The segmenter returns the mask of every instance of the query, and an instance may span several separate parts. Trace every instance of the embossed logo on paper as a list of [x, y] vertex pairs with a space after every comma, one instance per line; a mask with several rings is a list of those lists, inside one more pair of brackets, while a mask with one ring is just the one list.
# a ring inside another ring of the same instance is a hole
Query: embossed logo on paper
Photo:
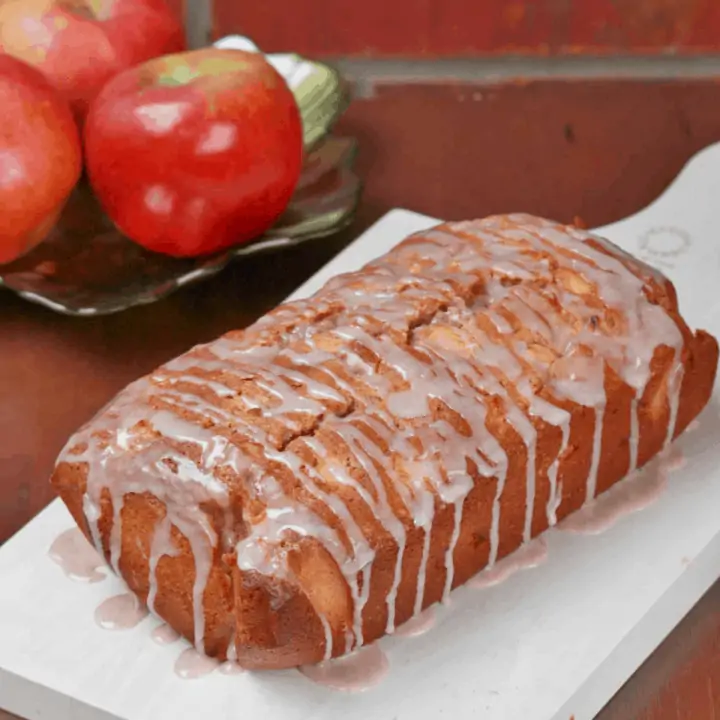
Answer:
[[676, 264], [676, 259], [688, 252], [692, 245], [692, 238], [685, 230], [672, 226], [652, 227], [639, 237], [639, 258], [654, 266], [672, 269]]

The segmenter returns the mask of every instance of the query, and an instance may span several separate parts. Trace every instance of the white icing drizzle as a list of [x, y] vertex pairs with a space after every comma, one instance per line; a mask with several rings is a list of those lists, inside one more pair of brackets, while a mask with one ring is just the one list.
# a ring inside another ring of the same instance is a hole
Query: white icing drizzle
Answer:
[[298, 667], [299, 672], [317, 684], [336, 690], [348, 692], [360, 692], [368, 690], [385, 679], [389, 671], [389, 662], [387, 656], [377, 644], [371, 644], [349, 655], [326, 662]]
[[89, 526], [94, 547], [102, 557], [103, 555], [103, 548], [98, 526], [98, 522], [101, 516], [99, 505], [86, 493], [83, 498], [83, 511]]
[[501, 501], [504, 490], [508, 467], [506, 463], [496, 468], [497, 480], [496, 490], [493, 502], [490, 536], [490, 549], [488, 563], [489, 566], [493, 566], [497, 560], [499, 548], [500, 530], [500, 519]]
[[416, 615], [420, 613], [424, 606], [424, 598], [426, 583], [426, 572], [428, 563], [430, 548], [432, 520], [433, 515], [423, 528], [424, 532], [422, 553], [417, 583], [416, 596], [414, 605], [413, 614]]
[[[217, 553], [234, 547], [242, 577], [255, 573], [300, 584], [289, 566], [286, 543], [296, 537], [314, 539], [326, 549], [348, 586], [352, 616], [342, 619], [323, 607], [315, 607], [325, 638], [324, 659], [364, 645], [363, 614], [370, 599], [377, 540], [361, 518], [371, 516], [395, 543], [397, 551], [391, 586], [385, 597], [388, 634], [394, 631], [408, 532], [414, 527], [424, 531], [413, 609], [415, 616], [424, 609], [435, 509], [447, 510], [453, 520], [444, 554], [445, 577], [441, 600], [447, 600], [455, 580], [455, 552], [461, 536], [465, 503], [478, 475], [495, 484], [488, 537], [488, 568], [498, 560], [502, 511], [513, 442], [525, 450], [525, 512], [521, 539], [531, 540], [538, 485], [538, 422], [560, 429], [559, 449], [546, 470], [550, 493], [544, 510], [548, 525], [555, 525], [562, 498], [562, 462], [570, 448], [571, 413], [556, 403], [565, 402], [589, 408], [595, 418], [585, 501], [594, 499], [602, 470], [606, 368], [612, 368], [634, 391], [630, 414], [630, 472], [638, 466], [640, 404], [651, 376], [650, 364], [659, 346], [672, 348], [676, 358], [667, 379], [668, 443], [674, 437], [683, 376], [681, 332], [670, 314], [649, 299], [648, 286], [665, 280], [600, 238], [523, 214], [443, 226], [417, 235], [362, 270], [335, 278], [313, 298], [281, 306], [244, 331], [196, 348], [126, 390], [68, 443], [60, 461], [88, 463], [87, 490], [82, 506], [95, 544], [119, 575], [123, 570], [123, 510], [127, 494], [150, 492], [167, 507], [156, 526], [150, 547], [148, 608], [154, 610], [157, 598], [157, 569], [160, 558], [178, 554], [171, 535], [173, 526], [188, 540], [196, 565], [192, 589], [195, 649], [204, 651], [205, 619], [204, 595]], [[228, 478], [243, 491], [244, 538], [235, 535]], [[99, 529], [103, 492], [113, 504], [109, 537], [102, 539]], [[225, 517], [221, 528], [206, 510], [217, 506]], [[497, 421], [498, 415], [514, 433], [511, 439]], [[280, 594], [271, 601], [277, 610], [285, 600]], [[344, 648], [336, 647], [333, 638], [345, 636]], [[227, 656], [236, 660], [234, 644]]]
[[[318, 449], [318, 443], [309, 443], [316, 451], [317, 455], [329, 460], [327, 468], [340, 483], [351, 485], [373, 511], [375, 516], [389, 532], [397, 544], [398, 550], [392, 586], [386, 600], [388, 616], [386, 626], [386, 632], [391, 633], [395, 626], [395, 604], [397, 592], [402, 575], [402, 565], [406, 539], [406, 532], [401, 520], [392, 512], [384, 483], [374, 463], [383, 464], [383, 458], [373, 450], [372, 444], [353, 424], [340, 422], [333, 425], [333, 429], [347, 442], [364, 473], [371, 480], [376, 500], [337, 463], [329, 459], [324, 451]], [[362, 645], [362, 612], [369, 596], [371, 566], [367, 565], [363, 570], [363, 596], [356, 605], [354, 626], [353, 630], [357, 645]], [[378, 423], [373, 426], [377, 431]]]
[[[363, 645], [362, 614], [369, 596], [371, 565], [369, 561], [360, 571], [362, 581], [361, 588], [357, 580], [357, 576], [349, 582], [352, 596], [354, 609], [353, 625], [354, 647]], [[369, 494], [359, 483], [355, 482], [345, 468], [335, 462], [328, 455], [323, 445], [314, 438], [305, 439], [306, 444], [313, 450], [317, 456], [326, 462], [326, 466], [334, 478], [341, 484], [351, 486], [370, 507], [374, 504]]]
[[640, 397], [634, 396], [631, 402], [631, 410], [630, 421], [631, 419], [629, 444], [630, 458], [628, 474], [632, 474], [638, 468], [639, 440], [640, 435], [639, 420], [639, 407]]
[[596, 494], [597, 480], [602, 450], [602, 435], [604, 427], [605, 405], [605, 401], [595, 409], [595, 420], [593, 434], [593, 447], [591, 459], [591, 463], [588, 480], [586, 486], [586, 496], [585, 503], [589, 503], [594, 499]]
[[570, 413], [545, 401], [539, 397], [533, 397], [530, 408], [532, 414], [561, 430], [561, 443], [558, 453], [548, 469], [548, 477], [550, 488], [549, 498], [546, 507], [546, 515], [549, 527], [554, 526], [557, 522], [557, 511], [561, 503], [562, 495], [558, 475], [561, 461], [569, 445], [570, 435], [570, 426], [571, 418]]
[[454, 577], [454, 553], [459, 537], [461, 527], [464, 498], [454, 502], [453, 513], [454, 520], [453, 525], [453, 530], [449, 545], [445, 555], [446, 578], [442, 598], [442, 602], [446, 603], [449, 598]]
[[174, 556], [177, 552], [172, 543], [171, 534], [172, 524], [168, 515], [166, 515], [155, 529], [152, 540], [149, 561], [149, 590], [147, 600], [147, 608], [156, 615], [155, 600], [158, 588], [157, 581], [157, 568], [160, 558], [164, 556]]
[[49, 557], [61, 567], [67, 577], [80, 582], [95, 583], [105, 580], [106, 574], [100, 570], [105, 567], [105, 562], [97, 552], [88, 542], [78, 527], [74, 527], [61, 533], [53, 542], [48, 551]]
[[355, 647], [359, 647], [363, 645], [364, 641], [363, 632], [363, 619], [362, 615], [368, 600], [370, 592], [370, 588], [372, 565], [368, 564], [361, 570], [362, 584], [362, 588], [357, 599], [354, 601], [354, 622], [353, 631], [355, 639]]
[[676, 362], [670, 376], [668, 388], [669, 406], [669, 419], [667, 433], [664, 447], [668, 447], [673, 440], [675, 435], [683, 377], [684, 377], [684, 366], [676, 357]]
[[326, 661], [330, 659], [333, 655], [333, 640], [332, 629], [327, 619], [324, 614], [318, 612], [317, 614], [323, 628], [325, 643], [325, 647], [323, 660]]
[[[204, 617], [203, 596], [211, 568], [217, 538], [200, 506], [200, 502], [214, 500], [224, 505], [227, 501], [227, 490], [213, 475], [162, 443], [156, 444], [143, 454], [137, 452], [139, 439], [131, 431], [141, 417], [137, 406], [131, 405], [134, 393], [145, 391], [149, 385], [148, 380], [140, 380], [120, 395], [112, 411], [100, 416], [92, 434], [86, 428], [81, 430], [74, 443], [83, 442], [88, 446], [82, 454], [71, 453], [71, 443], [62, 455], [68, 462], [88, 462], [87, 491], [82, 503], [96, 548], [102, 553], [103, 548], [98, 527], [102, 491], [108, 491], [112, 505], [113, 521], [109, 539], [109, 561], [116, 573], [120, 574], [122, 527], [122, 513], [126, 495], [133, 493], [151, 492], [166, 505], [166, 518], [159, 523], [160, 533], [153, 536], [151, 553], [148, 604], [153, 609], [157, 588], [155, 572], [161, 554], [174, 554], [169, 539], [170, 526], [175, 525], [189, 541], [196, 565], [193, 589], [193, 606], [196, 649], [204, 651]], [[205, 460], [215, 462], [224, 457], [217, 449], [219, 439], [167, 411], [155, 411], [149, 421], [150, 427], [164, 437], [202, 445]], [[98, 433], [114, 433], [114, 443], [105, 443]], [[172, 466], [162, 461], [172, 460]]]

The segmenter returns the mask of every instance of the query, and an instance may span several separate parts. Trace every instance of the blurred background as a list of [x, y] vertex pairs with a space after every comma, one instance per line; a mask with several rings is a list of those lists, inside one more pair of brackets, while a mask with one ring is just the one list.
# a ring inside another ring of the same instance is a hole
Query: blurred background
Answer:
[[[215, 34], [241, 30], [252, 35], [270, 51], [294, 48], [300, 52], [327, 57], [401, 57], [424, 58], [483, 57], [510, 53], [551, 56], [636, 53], [656, 54], [687, 54], [716, 51], [720, 26], [720, 6], [712, 0], [401, 0], [393, 3], [371, 0], [360, 3], [324, 0], [299, 0], [291, 5], [283, 2], [244, 3], [226, 0], [199, 0], [194, 5], [209, 9]], [[287, 14], [292, 6], [293, 20], [288, 22]]]
[[656, 196], [693, 152], [720, 137], [720, 4], [715, 0], [379, 0], [303, 0], [254, 3], [231, 0], [185, 0], [190, 36], [196, 44], [234, 32], [250, 36], [266, 51], [292, 51], [333, 62], [354, 82], [355, 102], [340, 126], [360, 139], [360, 171], [366, 179], [365, 213], [375, 218], [386, 198], [393, 197], [394, 203], [443, 217], [460, 217], [522, 208], [569, 220], [577, 215], [592, 226], [625, 216]]

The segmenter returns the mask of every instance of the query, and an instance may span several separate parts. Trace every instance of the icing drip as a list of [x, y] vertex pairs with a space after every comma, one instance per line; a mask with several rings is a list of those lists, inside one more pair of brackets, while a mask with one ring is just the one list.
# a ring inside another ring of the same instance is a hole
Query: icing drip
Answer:
[[98, 527], [98, 523], [101, 515], [98, 503], [86, 493], [83, 498], [83, 511], [89, 526], [94, 547], [100, 556], [104, 558], [103, 546]]
[[204, 607], [204, 593], [208, 580], [213, 559], [213, 549], [217, 544], [210, 526], [202, 523], [199, 530], [188, 531], [190, 526], [186, 526], [186, 535], [196, 536], [191, 541], [195, 563], [195, 579], [193, 585], [194, 645], [201, 653], [204, 649], [205, 614]]
[[623, 517], [642, 510], [659, 498], [667, 487], [668, 473], [681, 465], [683, 456], [680, 450], [671, 450], [654, 459], [642, 469], [615, 485], [600, 497], [567, 518], [557, 527], [563, 531], [584, 534], [600, 534], [614, 525]]
[[454, 575], [454, 561], [453, 557], [455, 548], [459, 537], [462, 518], [463, 504], [463, 500], [459, 500], [454, 503], [453, 518], [454, 516], [453, 530], [448, 549], [445, 556], [446, 579], [442, 597], [442, 602], [447, 602], [451, 591]]
[[355, 647], [359, 647], [363, 645], [362, 613], [367, 603], [369, 597], [370, 589], [371, 565], [367, 565], [361, 570], [362, 584], [362, 588], [357, 598], [354, 598], [354, 621], [353, 632], [355, 640]]
[[149, 615], [147, 610], [132, 593], [124, 593], [107, 599], [99, 605], [95, 612], [95, 621], [101, 628], [109, 630], [125, 630], [133, 628]]
[[347, 656], [331, 660], [315, 665], [304, 666], [299, 668], [300, 672], [315, 683], [334, 689], [350, 692], [358, 692], [366, 690], [380, 683], [387, 675], [389, 671], [389, 663], [386, 656], [377, 644], [372, 644], [357, 651]]
[[224, 675], [235, 675], [242, 674], [246, 671], [241, 666], [234, 662], [229, 661], [222, 664], [219, 668], [219, 672]]
[[476, 588], [490, 587], [501, 583], [520, 570], [537, 567], [547, 559], [547, 545], [545, 539], [540, 537], [523, 546], [515, 552], [499, 561], [495, 566], [483, 571], [468, 581], [468, 586]]
[[680, 363], [678, 358], [676, 358], [676, 364], [671, 374], [668, 387], [669, 409], [669, 417], [668, 428], [666, 437], [665, 446], [667, 448], [673, 440], [675, 435], [682, 383], [684, 372], [684, 366]]
[[[203, 593], [209, 576], [216, 539], [206, 516], [200, 508], [200, 502], [215, 500], [223, 505], [227, 504], [227, 490], [205, 468], [201, 468], [168, 445], [159, 442], [143, 455], [136, 452], [141, 439], [134, 436], [131, 430], [142, 416], [142, 405], [133, 405], [134, 395], [148, 388], [149, 382], [145, 379], [133, 384], [119, 396], [113, 412], [102, 415], [95, 426], [96, 434], [80, 434], [87, 447], [83, 453], [66, 452], [64, 456], [68, 462], [88, 462], [87, 491], [82, 503], [96, 547], [102, 553], [104, 549], [98, 527], [101, 511], [101, 495], [104, 489], [110, 493], [113, 522], [109, 539], [109, 561], [116, 573], [120, 574], [122, 550], [122, 513], [126, 495], [150, 491], [166, 504], [166, 518], [160, 522], [152, 541], [148, 601], [153, 609], [157, 588], [155, 573], [157, 562], [162, 554], [174, 555], [170, 540], [170, 526], [175, 525], [190, 542], [196, 567], [193, 595], [196, 648], [203, 650], [204, 624]], [[219, 441], [210, 434], [167, 411], [156, 411], [150, 418], [151, 429], [165, 437], [201, 444], [205, 463], [229, 461], [230, 456], [218, 450]], [[109, 444], [98, 433], [114, 433], [115, 443]]]
[[416, 637], [424, 634], [433, 628], [437, 620], [437, 613], [434, 607], [430, 607], [425, 610], [397, 628], [394, 633], [396, 637]]
[[548, 477], [550, 488], [549, 498], [546, 507], [546, 515], [549, 527], [554, 526], [557, 522], [557, 511], [561, 503], [562, 495], [560, 481], [558, 475], [561, 461], [564, 457], [569, 445], [570, 435], [570, 423], [571, 417], [568, 412], [543, 401], [539, 398], [534, 398], [531, 408], [533, 413], [550, 424], [561, 429], [561, 444], [557, 455], [548, 469]]
[[628, 474], [632, 474], [638, 468], [639, 436], [640, 432], [639, 427], [639, 399], [637, 396], [632, 399], [631, 406], [631, 420], [629, 446], [630, 452], [630, 460]]
[[[374, 507], [376, 517], [381, 518], [392, 534], [399, 548], [404, 548], [405, 532], [401, 522], [389, 512], [384, 487], [371, 461], [359, 461], [369, 477], [374, 480], [373, 486], [378, 502], [373, 499], [373, 495], [351, 477], [345, 468], [329, 457], [323, 445], [314, 438], [305, 440], [306, 444], [314, 451], [317, 457], [325, 461], [325, 468], [338, 483], [352, 487], [369, 507]], [[355, 648], [363, 645], [362, 613], [369, 597], [371, 564], [369, 562], [361, 570], [362, 583], [361, 590], [356, 579], [350, 583], [354, 607], [353, 632]], [[351, 426], [347, 427], [343, 426], [342, 434], [346, 440], [354, 440], [357, 446], [358, 431]], [[388, 625], [394, 615], [394, 601], [395, 593], [391, 592], [388, 598]], [[396, 567], [394, 584], [395, 592], [400, 577], [398, 568]], [[357, 458], [361, 458], [362, 453], [358, 451]], [[399, 551], [400, 562], [403, 556]]]
[[323, 614], [318, 612], [318, 617], [322, 625], [324, 633], [325, 645], [324, 660], [327, 661], [333, 656], [333, 642], [332, 629], [326, 618]]
[[174, 643], [180, 639], [180, 635], [172, 628], [168, 625], [163, 623], [153, 630], [151, 634], [153, 641], [160, 645], [166, 645]]
[[176, 675], [184, 679], [198, 679], [210, 674], [220, 667], [220, 662], [216, 659], [205, 656], [193, 648], [188, 648], [181, 653], [176, 661], [174, 668]]
[[422, 556], [421, 557], [420, 570], [418, 576], [415, 602], [413, 611], [415, 616], [423, 610], [424, 595], [426, 583], [426, 572], [430, 549], [431, 533], [431, 528], [432, 518], [427, 525], [423, 528], [424, 532]]
[[593, 435], [593, 447], [591, 459], [591, 463], [588, 480], [586, 488], [587, 489], [585, 502], [589, 503], [595, 498], [598, 473], [602, 449], [602, 436], [604, 425], [605, 403], [595, 409], [595, 421]]
[[[307, 590], [290, 566], [288, 549], [307, 538], [320, 544], [340, 572], [351, 606], [341, 614], [318, 595], [313, 601], [325, 637], [325, 659], [364, 645], [364, 621], [378, 552], [397, 552], [386, 598], [386, 633], [394, 631], [408, 532], [423, 530], [413, 609], [415, 616], [423, 611], [435, 512], [449, 512], [452, 522], [444, 555], [445, 577], [441, 600], [447, 600], [455, 580], [455, 553], [463, 534], [465, 501], [479, 480], [488, 483], [493, 497], [487, 536], [489, 568], [496, 564], [510, 462], [525, 457], [523, 539], [528, 553], [539, 484], [545, 472], [550, 492], [543, 511], [551, 527], [562, 502], [563, 461], [570, 450], [572, 407], [583, 406], [595, 415], [586, 492], [588, 502], [596, 496], [607, 407], [605, 376], [610, 368], [634, 391], [630, 412], [629, 470], [637, 468], [640, 440], [640, 412], [655, 351], [663, 345], [675, 351], [674, 364], [667, 379], [668, 442], [674, 437], [683, 375], [682, 336], [673, 318], [649, 299], [648, 286], [664, 284], [663, 278], [594, 235], [521, 214], [443, 226], [414, 236], [362, 270], [333, 279], [314, 298], [283, 305], [244, 331], [196, 348], [128, 388], [69, 442], [60, 460], [87, 464], [87, 490], [82, 506], [96, 547], [118, 574], [123, 568], [123, 518], [127, 495], [150, 492], [166, 507], [156, 524], [149, 551], [148, 606], [154, 610], [158, 596], [158, 564], [180, 553], [172, 537], [179, 533], [188, 543], [196, 566], [192, 589], [195, 650], [203, 652], [205, 631], [204, 594], [218, 555], [234, 548], [241, 576], [264, 575]], [[539, 467], [538, 429], [544, 422], [559, 431], [558, 454]], [[99, 520], [108, 510], [106, 499], [112, 504], [109, 536], [101, 537]], [[180, 667], [194, 674], [195, 656], [189, 650]], [[242, 509], [243, 535], [236, 531], [235, 505]], [[280, 594], [272, 599], [274, 609], [285, 601]]]
[[177, 552], [172, 543], [171, 534], [172, 524], [168, 515], [166, 515], [155, 529], [152, 540], [149, 561], [149, 575], [150, 579], [147, 605], [150, 611], [157, 615], [157, 610], [155, 606], [155, 600], [158, 587], [156, 574], [159, 560], [164, 556], [175, 556]]
[[[365, 437], [351, 424], [347, 423], [342, 426], [341, 436], [350, 441], [351, 448], [364, 472], [371, 481], [378, 501], [368, 505], [375, 505], [375, 515], [390, 532], [397, 545], [398, 550], [394, 571], [393, 582], [387, 597], [386, 603], [388, 616], [386, 626], [386, 632], [392, 632], [395, 626], [395, 604], [402, 571], [403, 554], [405, 549], [406, 535], [405, 527], [399, 518], [392, 512], [384, 483], [378, 471], [377, 466], [383, 467], [383, 457], [374, 450]], [[369, 594], [370, 586], [370, 565], [365, 569], [363, 588], [367, 587], [365, 603]], [[358, 644], [362, 644], [361, 639]]]
[[101, 571], [105, 566], [105, 562], [95, 549], [90, 545], [85, 537], [78, 528], [72, 528], [60, 534], [52, 544], [48, 552], [51, 559], [58, 564], [69, 578], [82, 582], [95, 583], [104, 580], [107, 576]]

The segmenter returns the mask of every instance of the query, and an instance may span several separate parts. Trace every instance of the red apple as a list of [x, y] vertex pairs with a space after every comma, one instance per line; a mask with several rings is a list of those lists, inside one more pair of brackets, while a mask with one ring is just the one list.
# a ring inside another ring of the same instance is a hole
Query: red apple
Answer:
[[119, 230], [146, 248], [173, 256], [196, 256], [210, 253], [253, 239], [269, 228], [285, 210], [299, 178], [303, 156], [302, 125], [296, 102], [284, 80], [260, 54], [231, 50], [208, 49], [156, 59], [120, 74], [108, 83], [92, 105], [84, 130], [87, 171], [96, 194]]
[[78, 131], [68, 105], [39, 71], [7, 55], [0, 56], [0, 263], [10, 262], [42, 241], [51, 230], [70, 193], [78, 180], [82, 170], [82, 154]]
[[184, 49], [184, 38], [181, 25], [163, 0], [0, 0], [0, 51], [14, 56], [41, 69], [67, 99], [80, 123], [86, 114], [89, 103], [112, 76], [125, 69], [155, 57]]

